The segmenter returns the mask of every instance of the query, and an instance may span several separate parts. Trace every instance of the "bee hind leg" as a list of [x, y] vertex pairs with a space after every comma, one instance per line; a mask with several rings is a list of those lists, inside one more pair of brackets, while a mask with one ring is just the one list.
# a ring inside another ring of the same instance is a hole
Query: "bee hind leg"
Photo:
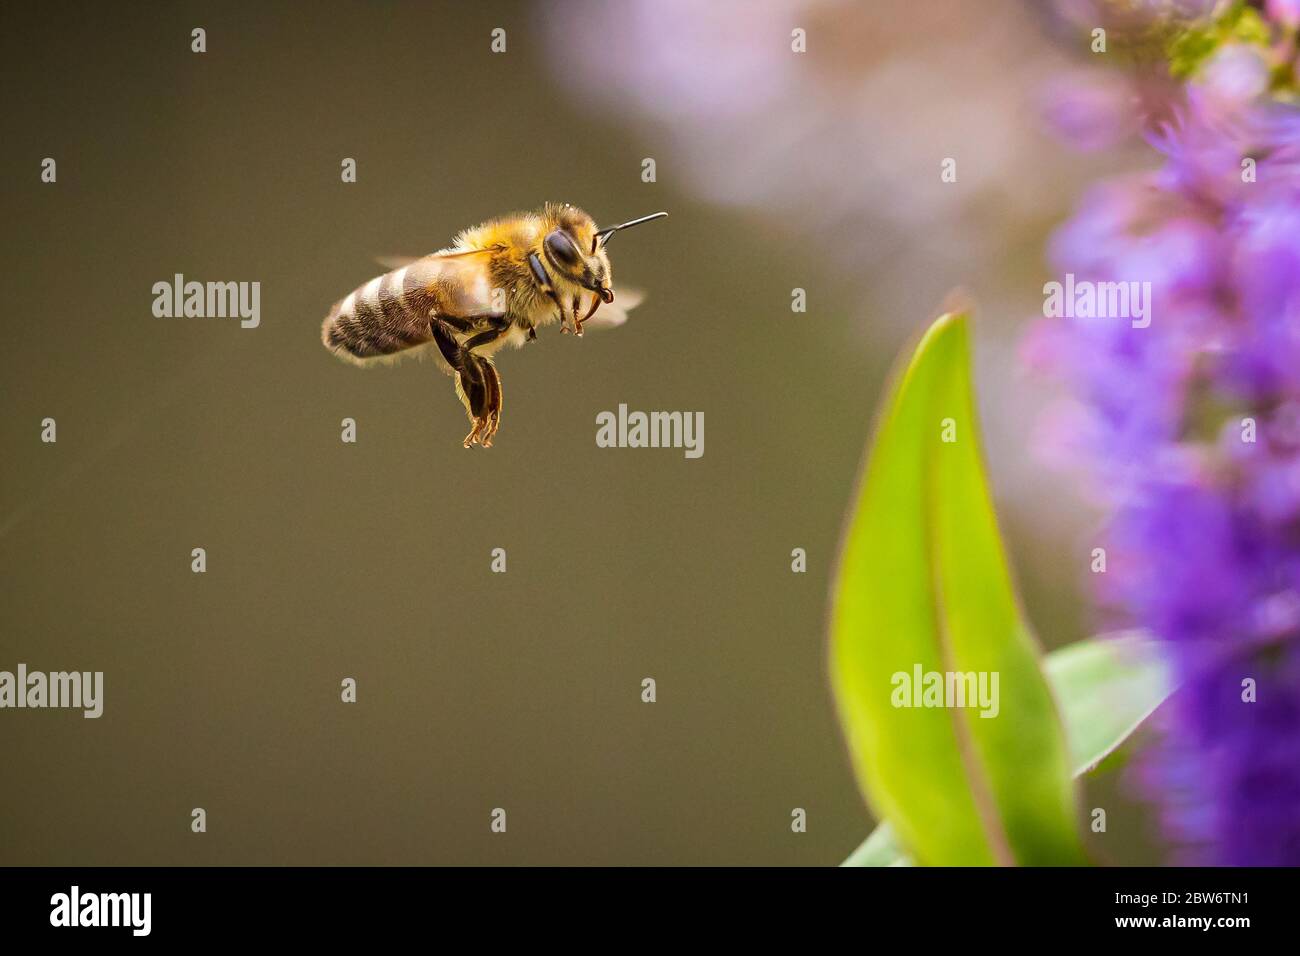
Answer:
[[472, 361], [476, 363], [478, 376], [484, 385], [483, 417], [486, 424], [479, 437], [484, 447], [489, 447], [499, 428], [502, 408], [502, 392], [499, 374], [494, 365], [488, 357], [475, 354], [473, 350], [496, 340], [510, 327], [506, 324], [480, 333], [470, 338], [464, 346]]
[[480, 444], [484, 447], [491, 447], [491, 419], [488, 407], [488, 393], [486, 381], [479, 369], [475, 368], [472, 374], [457, 373], [455, 391], [465, 408], [471, 423], [471, 429], [463, 441], [463, 447], [468, 448], [475, 444]]
[[484, 448], [490, 446], [499, 428], [502, 405], [502, 392], [499, 374], [491, 361], [485, 357], [475, 357], [480, 364], [480, 371], [485, 384], [486, 396], [484, 408], [486, 425], [480, 437]]
[[[486, 360], [474, 355], [455, 340], [451, 324], [435, 316], [430, 323], [432, 335], [443, 357], [455, 373], [455, 391], [470, 419], [472, 427], [463, 442], [465, 449], [478, 442], [488, 447], [495, 427], [489, 431], [490, 419], [489, 387]], [[491, 369], [492, 380], [497, 396], [497, 408], [499, 417], [499, 381], [495, 376], [495, 370]]]

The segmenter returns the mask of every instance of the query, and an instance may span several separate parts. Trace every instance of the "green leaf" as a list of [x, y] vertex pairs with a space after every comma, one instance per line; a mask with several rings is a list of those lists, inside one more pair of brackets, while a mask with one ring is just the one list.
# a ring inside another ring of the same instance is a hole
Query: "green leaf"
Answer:
[[[1033, 639], [1019, 611], [984, 474], [970, 379], [967, 320], [951, 313], [938, 319], [925, 334], [883, 411], [845, 539], [831, 613], [831, 676], [837, 707], [859, 784], [878, 817], [889, 822], [918, 862], [929, 865], [1076, 864], [1084, 860], [1075, 822], [1074, 792], [1064, 738]], [[973, 673], [984, 677], [998, 707], [903, 706], [903, 684], [917, 674]]]
[[1159, 644], [1138, 632], [1087, 639], [1054, 651], [1045, 658], [1045, 671], [1063, 717], [1074, 775], [1081, 776], [1093, 770], [1107, 756], [1120, 746], [1174, 689], [1174, 680]]
[[867, 838], [841, 865], [848, 867], [868, 867], [907, 866], [912, 865], [910, 859], [898, 844], [891, 826], [886, 822], [879, 825]]
[[[1085, 640], [1054, 651], [1044, 661], [1046, 676], [1061, 710], [1069, 746], [1070, 761], [1077, 778], [1091, 771], [1105, 758], [1114, 752], [1171, 693], [1175, 684], [1157, 643], [1137, 633]], [[898, 844], [888, 823], [882, 823], [844, 862], [844, 866], [875, 866], [910, 865], [909, 859]]]

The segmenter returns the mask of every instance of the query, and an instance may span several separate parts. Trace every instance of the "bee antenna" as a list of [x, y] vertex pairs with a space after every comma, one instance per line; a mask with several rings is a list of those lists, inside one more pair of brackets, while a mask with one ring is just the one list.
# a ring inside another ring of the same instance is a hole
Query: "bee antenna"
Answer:
[[668, 216], [667, 212], [662, 211], [634, 219], [615, 226], [608, 227], [598, 230], [593, 242], [593, 253], [596, 246], [602, 246], [606, 245], [614, 233], [638, 225]]

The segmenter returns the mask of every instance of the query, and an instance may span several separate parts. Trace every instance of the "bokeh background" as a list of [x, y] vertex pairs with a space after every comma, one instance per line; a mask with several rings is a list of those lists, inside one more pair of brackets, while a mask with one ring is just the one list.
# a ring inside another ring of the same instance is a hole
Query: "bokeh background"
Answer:
[[[1087, 55], [1046, 7], [1017, 0], [902, 2], [617, 0], [609, 3], [5, 4], [0, 39], [6, 68], [4, 349], [0, 349], [0, 668], [104, 670], [106, 713], [96, 722], [67, 711], [0, 712], [0, 864], [837, 864], [872, 828], [840, 741], [825, 674], [824, 618], [839, 529], [889, 366], [957, 286], [977, 305], [978, 378], [990, 470], [1026, 605], [1045, 646], [1067, 644], [1103, 625], [1083, 600], [1093, 518], [1034, 451], [1038, 388], [1017, 371], [1016, 340], [1042, 303], [1043, 242], [1087, 181], [1138, 156], [1078, 157], [1047, 134], [1043, 100]], [[555, 331], [501, 358], [506, 414], [493, 449], [463, 451], [464, 416], [447, 380], [426, 363], [358, 371], [321, 348], [318, 327], [330, 304], [379, 271], [374, 255], [431, 252], [463, 226], [550, 199], [577, 203], [607, 222], [666, 208], [672, 217], [611, 245], [616, 280], [650, 293], [627, 327], [575, 341]], [[246, 331], [229, 319], [154, 319], [151, 286], [179, 271], [189, 279], [262, 282], [262, 326]], [[705, 454], [596, 448], [594, 415], [618, 407], [705, 412]], [[1110, 833], [1087, 838], [1100, 861], [1158, 862], [1145, 814], [1113, 774], [1092, 782], [1080, 807], [1107, 806]], [[488, 832], [492, 807], [508, 810], [507, 835]], [[358, 704], [339, 702], [341, 678], [358, 679]], [[357, 419], [359, 443], [340, 443], [341, 418]], [[43, 157], [57, 158], [57, 185], [38, 181]], [[190, 573], [191, 548], [207, 548], [208, 573]], [[358, 183], [339, 182], [342, 158], [357, 158]], [[208, 833], [190, 833], [192, 807], [207, 809]], [[38, 440], [45, 416], [58, 420], [58, 444]], [[808, 550], [808, 573], [790, 573], [793, 547]], [[208, 53], [190, 53], [192, 28], [206, 28]], [[808, 833], [790, 832], [793, 807], [808, 810]], [[808, 313], [790, 312], [792, 288], [807, 289]], [[489, 573], [495, 547], [508, 550], [508, 573]], [[793, 28], [808, 30], [808, 53], [790, 52]], [[639, 700], [645, 676], [658, 681], [658, 703]], [[943, 158], [957, 159], [957, 183], [939, 181]], [[495, 27], [507, 30], [507, 53], [489, 52]], [[641, 182], [643, 158], [656, 159], [657, 183]]]

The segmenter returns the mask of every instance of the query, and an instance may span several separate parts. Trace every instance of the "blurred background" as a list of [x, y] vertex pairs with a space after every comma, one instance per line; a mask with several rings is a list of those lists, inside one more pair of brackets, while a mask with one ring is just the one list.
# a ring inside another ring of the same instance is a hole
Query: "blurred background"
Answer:
[[[151, 11], [58, 3], [4, 8], [0, 38], [8, 71], [5, 252], [10, 306], [3, 318], [0, 436], [0, 669], [104, 670], [106, 713], [96, 722], [57, 710], [0, 713], [0, 864], [836, 864], [874, 825], [854, 785], [828, 693], [823, 622], [839, 530], [889, 366], [958, 286], [976, 304], [980, 400], [992, 480], [1029, 615], [1049, 648], [1102, 627], [1083, 599], [1093, 519], [1034, 451], [1041, 394], [1018, 370], [1017, 341], [1042, 302], [1044, 239], [1088, 181], [1142, 155], [1079, 156], [1051, 138], [1044, 103], [1088, 54], [1075, 28], [1042, 5], [1021, 2], [575, 0], [557, 3], [175, 3]], [[466, 419], [448, 380], [427, 363], [358, 371], [323, 350], [318, 327], [331, 303], [380, 271], [373, 256], [432, 252], [465, 226], [550, 199], [577, 203], [607, 223], [666, 208], [672, 218], [611, 245], [616, 281], [649, 292], [627, 327], [575, 341], [555, 331], [499, 360], [506, 398], [502, 429], [491, 451], [461, 449]], [[595, 447], [595, 414], [624, 402], [632, 409], [704, 411], [705, 455]], [[188, 279], [261, 282], [261, 323], [153, 318], [151, 286], [180, 272]], [[1110, 832], [1087, 837], [1099, 861], [1159, 862], [1144, 812], [1111, 774], [1091, 782], [1080, 807], [1107, 806]], [[508, 810], [508, 834], [489, 833], [492, 808]], [[358, 680], [358, 703], [339, 702], [342, 678]], [[208, 833], [190, 833], [191, 808], [207, 810]], [[39, 442], [44, 417], [57, 419], [58, 444]], [[208, 573], [190, 573], [193, 547], [207, 549]], [[58, 160], [57, 184], [39, 182], [45, 156]], [[356, 445], [339, 441], [343, 417], [358, 421]], [[640, 702], [642, 678], [657, 680], [658, 703]], [[807, 834], [790, 832], [794, 807], [808, 810]], [[496, 547], [508, 551], [507, 574], [488, 571]], [[339, 181], [344, 157], [357, 159], [357, 183]], [[807, 549], [808, 573], [790, 572], [795, 547]], [[807, 313], [790, 312], [793, 288], [807, 290]], [[194, 27], [206, 29], [207, 53], [189, 51]], [[807, 30], [807, 53], [791, 52], [792, 29]], [[940, 182], [943, 159], [956, 159], [957, 182]], [[506, 30], [506, 53], [489, 51], [494, 28]], [[656, 182], [642, 182], [642, 159], [656, 160]]]

